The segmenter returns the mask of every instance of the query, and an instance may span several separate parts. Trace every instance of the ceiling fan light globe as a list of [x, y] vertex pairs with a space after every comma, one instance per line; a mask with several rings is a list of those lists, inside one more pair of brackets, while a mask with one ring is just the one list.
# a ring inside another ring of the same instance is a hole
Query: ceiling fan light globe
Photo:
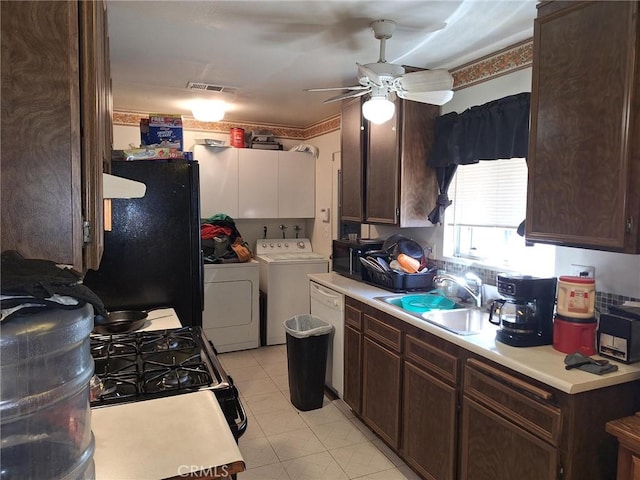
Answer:
[[384, 97], [372, 97], [363, 104], [362, 109], [363, 116], [372, 123], [376, 124], [380, 124], [384, 123], [392, 118], [395, 112], [395, 104]]

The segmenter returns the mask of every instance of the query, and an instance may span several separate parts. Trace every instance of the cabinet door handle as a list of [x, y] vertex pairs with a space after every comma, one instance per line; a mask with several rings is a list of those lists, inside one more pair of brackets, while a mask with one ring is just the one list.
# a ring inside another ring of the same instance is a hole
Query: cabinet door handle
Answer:
[[549, 400], [554, 396], [549, 392], [536, 387], [503, 372], [497, 369], [487, 365], [473, 358], [469, 358], [467, 361], [467, 365], [488, 375], [512, 386], [544, 400]]
[[339, 220], [341, 215], [342, 199], [342, 171], [340, 168], [337, 173], [338, 179], [337, 178], [338, 188], [338, 200], [339, 216]]

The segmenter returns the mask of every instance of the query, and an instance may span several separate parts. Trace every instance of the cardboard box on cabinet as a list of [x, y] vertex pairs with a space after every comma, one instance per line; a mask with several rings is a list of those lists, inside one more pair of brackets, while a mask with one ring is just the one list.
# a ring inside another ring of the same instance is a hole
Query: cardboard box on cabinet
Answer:
[[148, 119], [140, 119], [141, 146], [160, 146], [168, 148], [174, 148], [180, 151], [183, 151], [183, 137], [182, 118], [180, 115], [158, 114], [151, 114]]

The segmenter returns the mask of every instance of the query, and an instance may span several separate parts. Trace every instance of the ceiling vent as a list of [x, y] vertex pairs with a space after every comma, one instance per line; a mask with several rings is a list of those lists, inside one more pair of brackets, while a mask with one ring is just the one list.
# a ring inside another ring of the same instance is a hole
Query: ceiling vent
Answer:
[[187, 89], [192, 90], [209, 91], [221, 93], [235, 94], [237, 92], [237, 88], [233, 87], [218, 85], [211, 84], [198, 82], [188, 82]]

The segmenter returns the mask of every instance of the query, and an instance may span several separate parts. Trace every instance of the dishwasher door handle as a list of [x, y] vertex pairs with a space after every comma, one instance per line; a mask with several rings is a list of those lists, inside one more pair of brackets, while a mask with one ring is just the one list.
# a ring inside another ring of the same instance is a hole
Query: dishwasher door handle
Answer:
[[328, 291], [324, 289], [319, 285], [311, 282], [311, 286], [314, 290], [312, 293], [312, 298], [315, 296], [321, 296], [325, 298], [317, 298], [324, 304], [328, 299], [336, 309], [340, 309], [342, 302], [343, 295]]

